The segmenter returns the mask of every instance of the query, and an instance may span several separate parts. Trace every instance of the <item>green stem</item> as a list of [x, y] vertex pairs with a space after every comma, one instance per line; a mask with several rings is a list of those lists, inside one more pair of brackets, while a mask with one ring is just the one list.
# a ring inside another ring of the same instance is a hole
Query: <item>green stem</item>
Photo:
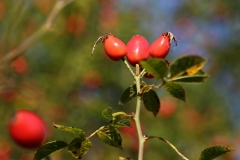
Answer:
[[99, 131], [103, 129], [106, 125], [101, 127], [95, 131], [90, 135], [87, 137], [85, 138], [88, 139], [89, 139], [93, 136]]
[[146, 139], [144, 140], [150, 140], [148, 139], [156, 138], [160, 140], [161, 140], [169, 145], [178, 155], [182, 157], [182, 159], [186, 160], [190, 160], [187, 158], [180, 152], [178, 150], [175, 146], [165, 139], [161, 137], [153, 136], [149, 136], [144, 138]]
[[140, 77], [142, 77], [147, 73], [145, 69], [143, 69], [140, 74]]
[[140, 121], [141, 98], [140, 92], [141, 88], [140, 86], [141, 78], [143, 75], [143, 73], [145, 70], [140, 73], [139, 74], [140, 70], [138, 63], [136, 66], [136, 73], [134, 73], [128, 63], [125, 58], [122, 58], [122, 60], [125, 64], [134, 78], [135, 80], [137, 91], [138, 95], [137, 96], [136, 109], [134, 117], [135, 122], [138, 136], [139, 140], [139, 147], [138, 156], [138, 160], [143, 160], [143, 154], [144, 144], [145, 140], [143, 135], [142, 133]]
[[156, 88], [160, 88], [166, 83], [164, 82], [158, 85], [155, 85], [152, 87]]
[[[141, 97], [139, 94], [137, 95], [136, 110], [134, 118], [136, 126], [138, 136], [139, 140], [139, 147], [138, 160], [142, 160], [143, 158], [143, 154], [144, 144], [145, 140], [142, 133], [140, 121], [140, 113], [141, 101]], [[136, 83], [137, 91], [138, 94], [139, 93], [141, 89], [140, 86], [140, 77], [141, 75], [139, 73], [136, 73], [135, 79]], [[136, 66], [136, 71], [138, 72], [139, 70], [138, 71], [139, 66]]]
[[135, 75], [130, 66], [125, 58], [122, 58], [122, 60], [125, 64], [128, 69], [134, 78], [135, 78]]

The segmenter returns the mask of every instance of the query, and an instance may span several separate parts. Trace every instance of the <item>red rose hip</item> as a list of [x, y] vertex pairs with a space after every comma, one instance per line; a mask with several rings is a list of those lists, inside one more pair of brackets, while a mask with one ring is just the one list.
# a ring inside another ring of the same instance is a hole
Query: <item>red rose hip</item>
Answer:
[[143, 36], [139, 35], [134, 35], [131, 40], [128, 42], [127, 47], [127, 59], [130, 64], [134, 66], [142, 60], [147, 59], [149, 56], [149, 48], [150, 46], [148, 42]]
[[102, 37], [103, 38], [104, 48], [106, 53], [111, 60], [116, 61], [120, 60], [122, 58], [127, 54], [127, 50], [126, 45], [122, 41], [111, 34], [107, 34]]
[[170, 50], [172, 38], [175, 42], [177, 46], [177, 40], [175, 36], [170, 32], [166, 32], [164, 33], [157, 39], [152, 43], [149, 49], [149, 53], [152, 57], [159, 58], [165, 58], [168, 54]]
[[46, 136], [46, 127], [42, 119], [36, 114], [30, 111], [26, 110], [18, 110], [13, 115], [12, 114], [8, 120], [8, 130], [11, 137], [18, 145], [24, 148], [30, 149], [34, 149], [39, 148], [42, 144]]

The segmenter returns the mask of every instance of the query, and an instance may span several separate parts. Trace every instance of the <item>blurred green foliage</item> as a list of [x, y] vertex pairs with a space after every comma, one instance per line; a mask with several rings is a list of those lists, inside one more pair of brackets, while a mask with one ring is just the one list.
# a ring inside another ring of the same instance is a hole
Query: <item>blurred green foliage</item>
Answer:
[[[1, 70], [0, 87], [0, 146], [7, 146], [11, 151], [9, 160], [19, 159], [24, 160], [32, 159], [34, 151], [28, 151], [17, 146], [9, 137], [6, 124], [7, 115], [18, 109], [27, 109], [37, 112], [46, 122], [49, 132], [47, 141], [56, 140], [64, 140], [68, 142], [73, 138], [71, 134], [57, 130], [52, 127], [52, 122], [69, 126], [79, 127], [89, 135], [107, 122], [100, 113], [107, 107], [112, 107], [114, 112], [122, 110], [129, 113], [134, 112], [135, 99], [118, 109], [118, 102], [123, 91], [133, 83], [132, 77], [125, 66], [121, 61], [113, 62], [105, 55], [103, 47], [100, 43], [95, 49], [93, 56], [91, 56], [92, 48], [97, 38], [106, 33], [110, 32], [126, 43], [134, 34], [140, 34], [149, 39], [150, 43], [163, 32], [170, 31], [180, 40], [177, 47], [171, 51], [167, 59], [171, 62], [179, 56], [187, 54], [199, 54], [209, 59], [206, 69], [211, 76], [205, 83], [198, 85], [184, 85], [186, 92], [186, 103], [170, 98], [167, 92], [163, 90], [157, 92], [162, 105], [159, 113], [156, 118], [143, 107], [141, 118], [145, 135], [161, 136], [173, 143], [186, 157], [193, 159], [197, 157], [204, 148], [217, 144], [239, 146], [239, 105], [240, 86], [239, 43], [238, 37], [239, 31], [239, 1], [225, 1], [221, 0], [209, 2], [205, 1], [194, 2], [189, 0], [185, 1], [135, 1], [93, 0], [81, 1], [75, 0], [61, 11], [54, 21], [51, 29], [39, 39], [29, 48], [22, 53], [20, 60], [7, 63], [5, 68]], [[0, 0], [0, 60], [24, 41], [42, 26], [53, 8], [55, 1], [42, 0], [26, 1]], [[137, 160], [137, 138], [135, 134], [130, 134], [123, 132], [123, 150], [108, 146], [96, 137], [90, 138], [93, 142], [93, 147], [90, 152], [85, 155], [83, 159], [97, 160], [102, 159], [115, 159], [119, 156], [130, 157]], [[146, 144], [145, 159], [156, 159], [160, 160], [173, 159], [181, 159], [170, 147], [160, 141], [151, 140]], [[67, 151], [63, 151], [53, 156], [53, 160], [73, 159]], [[239, 150], [222, 156], [220, 160], [236, 160]], [[172, 113], [168, 115], [164, 111], [168, 112], [166, 107], [172, 108]], [[146, 80], [150, 83], [156, 82], [153, 80]]]

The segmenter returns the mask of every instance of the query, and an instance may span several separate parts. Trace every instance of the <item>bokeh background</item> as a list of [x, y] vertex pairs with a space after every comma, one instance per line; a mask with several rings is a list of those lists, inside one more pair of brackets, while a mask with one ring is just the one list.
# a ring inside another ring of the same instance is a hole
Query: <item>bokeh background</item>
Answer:
[[[97, 38], [106, 33], [111, 33], [126, 43], [136, 34], [142, 35], [151, 43], [166, 30], [173, 33], [179, 41], [178, 46], [172, 49], [167, 58], [170, 62], [180, 56], [188, 54], [196, 54], [207, 58], [208, 62], [204, 69], [210, 76], [204, 84], [184, 84], [186, 91], [186, 103], [170, 97], [164, 89], [157, 90], [161, 103], [161, 110], [156, 118], [142, 106], [141, 119], [145, 134], [163, 137], [171, 142], [189, 159], [196, 159], [203, 149], [213, 145], [229, 145], [235, 147], [235, 151], [222, 156], [217, 160], [240, 160], [240, 73], [239, 39], [240, 35], [240, 0], [224, 0], [205, 1], [177, 0], [160, 1], [152, 0], [75, 0], [60, 11], [51, 28], [18, 56], [12, 61], [7, 62], [1, 70], [0, 87], [0, 158], [5, 152], [6, 156], [0, 160], [29, 160], [33, 158], [34, 151], [24, 149], [15, 144], [9, 136], [6, 124], [7, 115], [19, 109], [27, 109], [35, 112], [41, 116], [48, 126], [48, 136], [47, 141], [56, 140], [64, 140], [68, 142], [75, 137], [71, 134], [57, 130], [52, 127], [53, 122], [64, 125], [82, 128], [89, 135], [107, 122], [101, 115], [102, 110], [108, 107], [112, 107], [114, 111], [124, 111], [128, 113], [134, 112], [135, 104], [135, 99], [119, 109], [117, 105], [122, 92], [134, 82], [131, 75], [125, 66], [121, 61], [111, 61], [105, 54], [102, 44], [98, 44], [92, 57], [92, 48]], [[44, 24], [57, 0], [36, 0], [30, 1], [0, 0], [0, 60], [35, 33]], [[137, 159], [137, 138], [135, 133], [130, 129], [121, 130], [123, 138], [123, 150], [111, 147], [105, 144], [95, 136], [91, 138], [93, 146], [90, 152], [85, 155], [82, 159], [101, 160], [109, 160], [121, 156]], [[146, 143], [145, 159], [156, 159], [160, 160], [173, 159], [181, 159], [170, 147], [161, 141], [153, 140]], [[52, 157], [53, 160], [75, 159], [64, 149]], [[151, 84], [154, 80], [145, 79]]]

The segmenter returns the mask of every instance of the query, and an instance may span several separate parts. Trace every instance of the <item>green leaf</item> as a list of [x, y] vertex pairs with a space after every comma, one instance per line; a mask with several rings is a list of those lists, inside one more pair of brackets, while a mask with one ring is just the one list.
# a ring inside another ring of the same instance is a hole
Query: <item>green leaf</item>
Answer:
[[125, 126], [131, 127], [130, 120], [132, 119], [132, 115], [129, 115], [124, 112], [116, 112], [112, 114], [113, 120], [112, 118], [112, 122], [111, 126], [112, 125], [115, 127], [127, 127]]
[[100, 139], [109, 145], [112, 146], [122, 149], [122, 138], [118, 130], [114, 127], [110, 125], [107, 125], [97, 132], [98, 135]]
[[132, 99], [137, 96], [137, 91], [135, 83], [134, 85], [132, 85], [126, 89], [123, 93], [119, 102], [118, 101], [118, 106], [121, 106], [128, 102]]
[[91, 148], [92, 147], [92, 143], [87, 139], [88, 140], [83, 140], [80, 138], [76, 138], [72, 140], [68, 147], [68, 150], [74, 158], [79, 159], [81, 159], [82, 155], [86, 154]]
[[149, 58], [146, 60], [144, 60], [140, 62], [141, 67], [143, 67], [148, 73], [152, 74], [155, 78], [162, 79], [164, 78], [162, 77], [166, 77], [168, 73], [168, 69], [166, 61], [164, 59], [156, 58]]
[[68, 146], [68, 144], [66, 142], [62, 141], [51, 141], [53, 142], [49, 142], [40, 147], [36, 152], [34, 156], [34, 160], [41, 160], [49, 156], [58, 152]]
[[79, 136], [81, 139], [85, 139], [86, 135], [84, 131], [78, 128], [74, 127], [68, 127], [61, 125], [60, 125], [53, 123], [53, 125], [55, 128], [69, 132]]
[[199, 56], [195, 55], [189, 55], [181, 57], [174, 61], [170, 67], [171, 78], [172, 77], [176, 77], [181, 75], [185, 73], [188, 75], [192, 75], [196, 74], [199, 70], [201, 70], [204, 65], [205, 65], [206, 61], [207, 60]]
[[112, 108], [108, 107], [109, 108], [104, 109], [102, 113], [103, 116], [108, 119], [112, 119], [113, 118], [112, 115]]
[[143, 102], [146, 109], [154, 114], [155, 118], [160, 108], [160, 101], [157, 94], [154, 90], [149, 90], [149, 91], [144, 93], [143, 96]]
[[208, 148], [207, 148], [202, 151], [200, 155], [199, 160], [211, 160], [221, 155], [231, 151], [235, 150], [235, 149], [229, 146], [213, 146]]
[[164, 85], [164, 87], [172, 96], [181, 100], [185, 102], [185, 91], [183, 87], [177, 83], [173, 82], [166, 82]]

